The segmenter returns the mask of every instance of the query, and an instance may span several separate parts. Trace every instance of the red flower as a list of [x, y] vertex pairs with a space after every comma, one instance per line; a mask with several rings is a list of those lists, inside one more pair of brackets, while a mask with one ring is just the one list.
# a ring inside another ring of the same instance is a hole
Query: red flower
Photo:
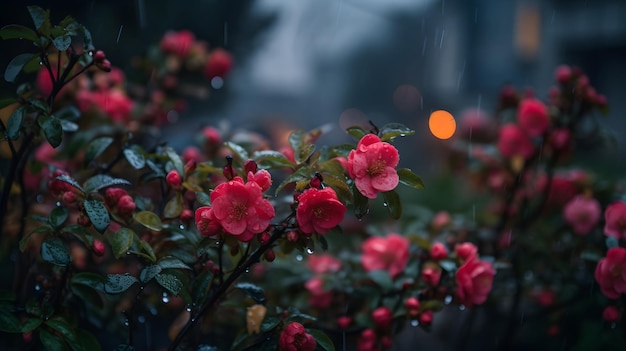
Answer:
[[105, 246], [103, 242], [99, 240], [94, 240], [93, 245], [93, 250], [95, 255], [100, 257], [104, 255], [105, 251]]
[[279, 340], [279, 349], [282, 351], [313, 351], [316, 346], [316, 341], [312, 335], [308, 334], [302, 324], [296, 322], [292, 322], [286, 326], [281, 333]]
[[600, 260], [597, 265], [595, 271], [595, 278], [599, 285], [603, 294], [611, 299], [617, 299], [621, 294], [626, 292], [626, 249], [619, 247], [613, 247], [608, 250], [606, 257]]
[[603, 319], [608, 322], [610, 323], [614, 323], [620, 320], [621, 314], [620, 310], [615, 306], [608, 306], [604, 309], [603, 314]]
[[457, 286], [457, 296], [461, 303], [469, 307], [484, 303], [492, 287], [494, 276], [496, 272], [491, 263], [481, 261], [476, 258], [468, 259], [457, 271], [455, 278]]
[[323, 234], [335, 227], [343, 220], [346, 209], [345, 205], [339, 201], [335, 192], [332, 188], [328, 187], [323, 189], [318, 189], [312, 188], [308, 189], [302, 193], [299, 198], [299, 203], [296, 213], [296, 217], [300, 230], [304, 233], [314, 233]]
[[446, 248], [442, 243], [438, 242], [437, 242], [432, 245], [432, 246], [429, 253], [432, 259], [437, 260], [441, 260], [447, 258], [448, 254], [448, 250]]
[[328, 254], [317, 254], [309, 256], [307, 264], [308, 268], [315, 274], [322, 274], [336, 272], [341, 269], [341, 261], [334, 257]]
[[387, 307], [383, 306], [375, 309], [371, 314], [373, 321], [377, 328], [381, 329], [385, 329], [389, 328], [393, 319], [393, 312]]
[[498, 146], [498, 150], [503, 156], [508, 158], [516, 156], [520, 156], [527, 160], [529, 158], [534, 154], [535, 148], [528, 136], [520, 127], [514, 124], [508, 124], [501, 127], [499, 135]]
[[395, 168], [398, 164], [399, 160], [399, 155], [397, 149], [390, 144], [381, 141], [379, 137], [373, 134], [369, 134], [360, 139], [358, 144], [356, 150], [352, 150], [348, 157], [348, 170], [350, 177], [354, 179], [357, 189], [365, 196], [372, 199], [376, 197], [378, 193], [392, 190], [398, 185], [399, 179], [397, 172]]
[[532, 137], [541, 135], [549, 128], [550, 120], [546, 105], [538, 99], [528, 98], [520, 102], [517, 115], [517, 120], [520, 126], [528, 135]]
[[441, 276], [441, 270], [437, 265], [437, 267], [433, 265], [423, 269], [421, 275], [422, 280], [427, 284], [431, 286], [435, 286], [439, 285], [440, 280]]
[[233, 60], [231, 55], [226, 50], [220, 49], [215, 49], [209, 56], [205, 64], [204, 71], [205, 75], [208, 79], [212, 79], [214, 77], [224, 77], [228, 74], [231, 69]]
[[259, 186], [263, 192], [268, 190], [272, 186], [272, 181], [271, 174], [267, 170], [261, 169], [254, 172], [249, 172], [247, 178], [248, 182], [254, 182], [259, 185]]
[[409, 258], [409, 240], [406, 238], [394, 233], [385, 237], [372, 237], [363, 242], [362, 247], [362, 254], [361, 261], [362, 265], [366, 271], [383, 270], [387, 271], [393, 279], [402, 272], [406, 266]]
[[105, 201], [109, 207], [113, 208], [113, 207], [117, 206], [118, 203], [121, 197], [128, 194], [125, 189], [117, 188], [107, 188], [105, 192]]
[[166, 182], [172, 187], [176, 189], [180, 188], [182, 184], [182, 179], [179, 173], [175, 170], [171, 170], [166, 176]]
[[455, 254], [460, 260], [465, 261], [469, 260], [477, 256], [478, 249], [477, 248], [474, 244], [467, 242], [463, 242], [465, 243], [457, 244], [455, 247]]
[[619, 201], [611, 204], [606, 208], [605, 215], [605, 222], [604, 233], [608, 236], [614, 237], [618, 239], [626, 239], [626, 203]]
[[173, 54], [180, 57], [186, 57], [190, 51], [193, 44], [195, 40], [195, 37], [193, 33], [187, 30], [182, 30], [175, 32], [169, 32], [165, 34], [160, 43], [161, 50], [165, 53]]
[[198, 208], [195, 212], [195, 217], [196, 225], [201, 234], [207, 236], [212, 236], [217, 234], [223, 229], [213, 214], [213, 211], [211, 207], [206, 206]]
[[225, 231], [230, 234], [237, 236], [245, 234], [241, 239], [252, 238], [254, 234], [263, 232], [268, 226], [270, 221], [275, 215], [273, 206], [263, 197], [261, 189], [255, 182], [244, 183], [240, 177], [236, 177], [232, 180], [218, 185], [210, 195], [214, 216]]
[[572, 228], [575, 234], [583, 235], [589, 233], [598, 222], [601, 214], [601, 208], [599, 203], [596, 199], [583, 197], [584, 196], [577, 196], [565, 205], [563, 212], [564, 217], [566, 221]]
[[324, 289], [324, 282], [323, 277], [317, 276], [310, 279], [305, 283], [305, 287], [310, 294], [309, 303], [312, 307], [319, 309], [325, 309], [329, 307], [332, 302], [334, 293], [332, 291]]
[[91, 101], [102, 111], [106, 114], [111, 117], [111, 119], [117, 122], [122, 122], [128, 120], [133, 106], [132, 100], [122, 91], [116, 89], [112, 90], [93, 92], [91, 95]]
[[136, 205], [133, 198], [129, 195], [123, 195], [123, 196], [119, 198], [119, 200], [117, 204], [117, 212], [122, 216], [131, 216], [135, 210], [136, 209]]

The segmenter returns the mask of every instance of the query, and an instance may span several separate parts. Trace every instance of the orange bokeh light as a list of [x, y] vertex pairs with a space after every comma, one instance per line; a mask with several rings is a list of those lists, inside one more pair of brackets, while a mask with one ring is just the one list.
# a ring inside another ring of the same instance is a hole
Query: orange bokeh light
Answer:
[[429, 128], [432, 134], [436, 137], [440, 139], [447, 139], [451, 138], [454, 134], [456, 130], [456, 122], [452, 114], [447, 111], [443, 110], [436, 110], [431, 113], [429, 120]]

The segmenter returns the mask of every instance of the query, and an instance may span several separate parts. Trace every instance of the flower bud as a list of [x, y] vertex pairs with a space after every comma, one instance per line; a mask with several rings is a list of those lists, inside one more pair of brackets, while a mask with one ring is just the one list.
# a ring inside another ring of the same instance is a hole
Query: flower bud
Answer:
[[433, 267], [430, 267], [426, 268], [422, 271], [421, 276], [422, 280], [427, 284], [431, 286], [436, 286], [439, 284], [441, 276], [441, 270]]
[[432, 245], [432, 246], [429, 253], [432, 259], [435, 260], [441, 260], [447, 258], [448, 254], [448, 250], [446, 248], [442, 243], [438, 242], [437, 242]]
[[276, 257], [275, 252], [271, 249], [269, 249], [269, 250], [265, 252], [265, 260], [269, 262], [273, 262], [274, 261]]
[[258, 168], [258, 167], [257, 163], [253, 160], [252, 159], [248, 159], [245, 163], [244, 166], [244, 170], [246, 174], [250, 172], [254, 173], [253, 174], [257, 172]]
[[340, 330], [345, 330], [349, 327], [352, 322], [352, 320], [350, 317], [346, 316], [342, 316], [337, 319], [337, 324]]
[[172, 170], [167, 174], [166, 179], [167, 183], [172, 187], [176, 189], [180, 188], [182, 183], [182, 179], [180, 175], [177, 170]]
[[270, 234], [266, 232], [261, 232], [263, 233], [259, 233], [258, 238], [260, 244], [263, 245], [264, 245], [269, 242], [270, 238], [271, 238]]
[[409, 297], [405, 302], [405, 307], [410, 315], [412, 316], [416, 316], [419, 314], [420, 306], [421, 306], [419, 300], [415, 297]]
[[78, 196], [74, 192], [70, 191], [66, 191], [68, 192], [63, 193], [62, 199], [63, 203], [64, 204], [68, 206], [73, 205], [76, 203], [77, 199]]
[[478, 251], [477, 247], [473, 244], [468, 242], [465, 242], [461, 244], [457, 244], [455, 248], [455, 255], [460, 259], [464, 261], [476, 256], [478, 252]]
[[117, 206], [117, 211], [120, 215], [125, 216], [131, 216], [135, 210], [136, 209], [136, 205], [133, 198], [129, 195], [123, 195], [119, 200]]
[[107, 59], [103, 59], [101, 63], [97, 63], [97, 66], [102, 70], [106, 72], [110, 72], [111, 70], [111, 64], [109, 60]]
[[100, 257], [104, 255], [105, 251], [105, 246], [103, 242], [99, 240], [94, 240], [93, 245], [93, 251], [95, 255]]
[[431, 311], [425, 311], [420, 315], [418, 319], [421, 325], [425, 326], [429, 326], [432, 324], [433, 320], [433, 312]]
[[194, 212], [189, 209], [183, 209], [180, 216], [181, 221], [187, 223], [193, 219], [194, 217]]
[[372, 312], [372, 317], [373, 321], [377, 328], [381, 329], [385, 329], [389, 328], [393, 319], [392, 311], [387, 307], [383, 306], [379, 307]]
[[287, 231], [286, 237], [289, 242], [295, 242], [297, 241], [299, 236], [297, 231], [290, 231], [288, 233]]
[[94, 62], [99, 63], [103, 62], [106, 58], [106, 57], [105, 53], [101, 50], [99, 50], [94, 53], [93, 58]]
[[608, 322], [610, 323], [614, 323], [620, 320], [621, 314], [620, 310], [615, 306], [610, 305], [606, 307], [603, 312], [603, 319]]
[[557, 67], [555, 74], [555, 78], [558, 83], [564, 85], [565, 85], [570, 82], [570, 81], [572, 77], [572, 70], [569, 66], [565, 65], [560, 65], [562, 66]]

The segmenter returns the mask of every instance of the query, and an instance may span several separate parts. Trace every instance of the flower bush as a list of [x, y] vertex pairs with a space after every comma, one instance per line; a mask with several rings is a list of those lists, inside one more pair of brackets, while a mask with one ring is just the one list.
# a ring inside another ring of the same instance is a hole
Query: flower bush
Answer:
[[[88, 30], [69, 17], [54, 25], [47, 10], [30, 6], [34, 28], [13, 24], [0, 29], [0, 38], [33, 42], [34, 52], [16, 56], [5, 70], [5, 79], [13, 81], [22, 73], [36, 73], [36, 85], [20, 84], [15, 97], [1, 100], [3, 153], [7, 155], [0, 202], [2, 248], [12, 248], [13, 255], [1, 254], [13, 281], [0, 287], [0, 330], [5, 348], [41, 348], [53, 350], [229, 349], [332, 350], [346, 335], [358, 350], [390, 349], [403, 326], [431, 330], [440, 315], [460, 310], [484, 314], [486, 319], [503, 330], [498, 349], [509, 350], [519, 340], [518, 329], [540, 325], [553, 334], [570, 327], [563, 311], [583, 300], [590, 287], [600, 287], [583, 310], [596, 319], [619, 324], [626, 290], [623, 242], [626, 206], [615, 186], [602, 185], [584, 170], [559, 168], [574, 154], [573, 146], [584, 131], [579, 127], [592, 111], [606, 108], [606, 99], [595, 91], [582, 71], [564, 66], [557, 69], [558, 86], [547, 103], [511, 88], [504, 89], [494, 130], [484, 114], [468, 114], [480, 143], [465, 132], [451, 144], [450, 163], [484, 203], [471, 222], [467, 213], [453, 214], [414, 197], [426, 191], [403, 194], [397, 188], [424, 189], [423, 180], [409, 169], [400, 167], [400, 153], [393, 141], [415, 133], [400, 123], [348, 127], [352, 144], [316, 145], [322, 130], [294, 130], [285, 145], [276, 145], [260, 136], [206, 126], [196, 142], [179, 151], [159, 141], [157, 127], [177, 122], [189, 98], [207, 97], [206, 92], [221, 87], [234, 61], [225, 49], [210, 49], [190, 31], [168, 32], [146, 56], [133, 61], [140, 81], [133, 82], [95, 47]], [[520, 327], [518, 321], [533, 304], [542, 305], [528, 314], [551, 325], [532, 323]], [[460, 333], [457, 346], [465, 343], [470, 333]], [[152, 335], [153, 327], [168, 331]]]

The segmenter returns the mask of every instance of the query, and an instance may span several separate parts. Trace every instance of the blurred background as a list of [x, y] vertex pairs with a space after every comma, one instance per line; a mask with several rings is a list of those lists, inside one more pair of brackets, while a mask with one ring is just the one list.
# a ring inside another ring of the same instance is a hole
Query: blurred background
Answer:
[[[155, 0], [27, 1], [10, 0], [4, 2], [0, 25], [31, 22], [25, 6], [33, 4], [50, 9], [54, 22], [70, 14], [90, 29], [98, 48], [104, 50], [114, 66], [129, 70], [132, 57], [146, 54], [150, 45], [155, 45], [167, 30], [189, 29], [212, 47], [224, 47], [235, 55], [234, 68], [220, 92], [205, 100], [193, 101], [180, 123], [165, 129], [169, 142], [175, 146], [188, 141], [189, 132], [198, 130], [198, 126], [227, 121], [233, 126], [264, 131], [271, 135], [296, 127], [307, 129], [330, 123], [334, 128], [327, 138], [345, 138], [338, 124], [340, 116], [368, 118], [379, 126], [391, 121], [403, 122], [417, 131], [417, 136], [399, 142], [420, 151], [407, 160], [416, 171], [427, 172], [437, 170], [436, 156], [441, 142], [428, 132], [427, 121], [431, 110], [446, 109], [458, 118], [467, 108], [478, 108], [490, 112], [495, 109], [500, 88], [508, 82], [521, 90], [531, 86], [539, 98], [546, 100], [548, 90], [553, 83], [554, 70], [558, 64], [578, 65], [587, 73], [593, 86], [608, 99], [610, 110], [603, 124], [617, 138], [617, 145], [595, 153], [590, 161], [610, 171], [616, 164], [609, 161], [623, 159], [626, 104], [626, 89], [622, 86], [626, 75], [626, 2], [617, 0], [518, 1], [472, 0], [225, 0], [159, 1]], [[3, 45], [2, 66], [23, 49], [16, 40]], [[14, 87], [3, 81], [0, 87], [2, 96], [13, 94]]]

